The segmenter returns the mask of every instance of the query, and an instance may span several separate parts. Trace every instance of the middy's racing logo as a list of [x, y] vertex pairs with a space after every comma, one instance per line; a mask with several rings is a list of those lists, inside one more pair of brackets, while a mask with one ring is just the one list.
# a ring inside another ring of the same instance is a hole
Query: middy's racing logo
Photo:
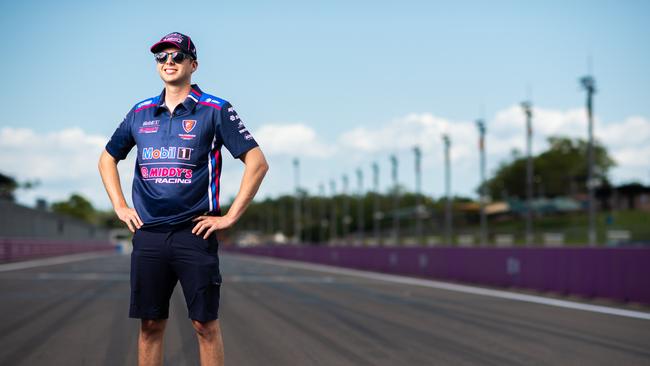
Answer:
[[167, 147], [169, 148], [162, 147], [158, 149], [154, 149], [152, 146], [147, 148], [143, 148], [141, 156], [143, 161], [144, 160], [171, 159], [190, 160], [192, 148], [182, 147]]
[[193, 172], [192, 169], [172, 167], [141, 167], [140, 172], [143, 179], [148, 180], [154, 180], [155, 183], [173, 183], [190, 184]]

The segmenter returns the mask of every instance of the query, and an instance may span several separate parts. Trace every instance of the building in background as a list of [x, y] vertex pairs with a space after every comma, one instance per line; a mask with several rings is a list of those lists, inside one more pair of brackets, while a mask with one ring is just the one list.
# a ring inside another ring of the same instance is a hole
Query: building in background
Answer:
[[55, 241], [98, 241], [105, 242], [109, 240], [109, 230], [102, 228], [72, 217], [47, 211], [44, 204], [37, 205], [37, 208], [31, 208], [23, 206], [11, 201], [0, 199], [0, 238], [8, 238], [45, 239]]

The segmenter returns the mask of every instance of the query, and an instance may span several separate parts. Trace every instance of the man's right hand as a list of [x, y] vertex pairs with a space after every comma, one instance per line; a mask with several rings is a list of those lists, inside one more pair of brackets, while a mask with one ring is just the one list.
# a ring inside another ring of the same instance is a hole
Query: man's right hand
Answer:
[[115, 212], [120, 220], [126, 223], [129, 228], [130, 232], [135, 232], [135, 228], [139, 229], [143, 224], [137, 213], [135, 209], [128, 207], [115, 208]]

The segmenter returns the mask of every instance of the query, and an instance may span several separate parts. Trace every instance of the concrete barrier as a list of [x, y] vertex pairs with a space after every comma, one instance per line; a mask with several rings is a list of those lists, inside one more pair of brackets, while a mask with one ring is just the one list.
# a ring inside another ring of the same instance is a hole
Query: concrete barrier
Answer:
[[266, 246], [244, 248], [224, 247], [223, 250], [246, 254], [267, 256], [374, 271], [456, 281], [481, 285], [530, 289], [567, 295], [576, 295], [587, 298], [605, 298], [625, 302], [636, 302], [650, 305], [650, 248], [485, 248], [429, 247], [376, 248], [353, 247], [287, 247]]
[[108, 242], [102, 241], [65, 241], [34, 239], [0, 238], [0, 263], [26, 260], [51, 256], [100, 251], [116, 251], [116, 246]]

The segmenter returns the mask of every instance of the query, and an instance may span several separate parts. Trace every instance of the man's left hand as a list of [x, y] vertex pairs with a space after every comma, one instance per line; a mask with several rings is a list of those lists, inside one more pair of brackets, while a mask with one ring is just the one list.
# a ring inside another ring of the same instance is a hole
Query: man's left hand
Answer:
[[235, 222], [231, 218], [227, 216], [199, 216], [193, 219], [197, 223], [192, 230], [192, 233], [200, 236], [203, 231], [206, 230], [202, 238], [207, 239], [211, 234], [217, 230], [227, 229], [232, 226]]

